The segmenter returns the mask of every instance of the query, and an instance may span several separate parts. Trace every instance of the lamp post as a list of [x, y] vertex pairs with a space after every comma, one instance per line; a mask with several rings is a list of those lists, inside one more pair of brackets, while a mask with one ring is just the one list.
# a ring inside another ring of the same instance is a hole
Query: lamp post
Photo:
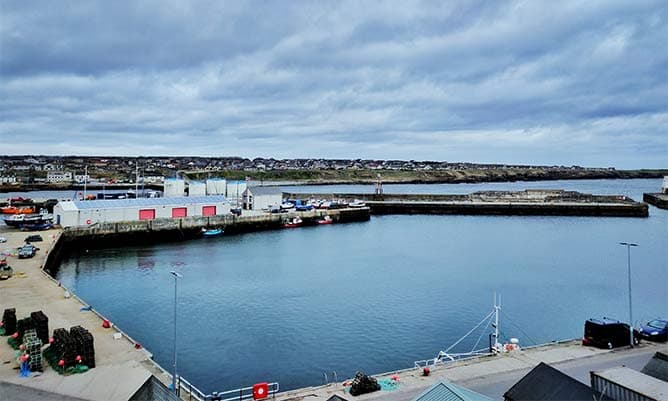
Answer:
[[633, 339], [633, 324], [632, 313], [631, 278], [631, 274], [630, 251], [631, 247], [637, 247], [639, 244], [624, 242], [619, 242], [620, 245], [626, 246], [627, 250], [627, 255], [628, 277], [628, 283], [629, 305], [629, 327], [630, 335], [630, 347], [633, 347], [634, 342]]
[[177, 382], [177, 285], [178, 279], [183, 277], [181, 274], [175, 271], [171, 271], [170, 274], [174, 276], [174, 326], [173, 349], [173, 368], [174, 368], [172, 380], [172, 385], [174, 393], [178, 395]]

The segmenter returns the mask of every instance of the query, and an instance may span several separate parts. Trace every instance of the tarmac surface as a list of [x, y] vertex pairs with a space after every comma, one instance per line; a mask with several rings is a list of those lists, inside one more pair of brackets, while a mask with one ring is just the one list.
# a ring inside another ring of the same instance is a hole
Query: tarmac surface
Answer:
[[[7, 238], [7, 243], [0, 243], [0, 249], [14, 271], [14, 277], [0, 282], [0, 317], [5, 308], [15, 308], [17, 319], [27, 317], [32, 312], [41, 310], [48, 317], [49, 333], [58, 328], [69, 328], [79, 325], [93, 333], [96, 367], [83, 374], [60, 375], [45, 363], [44, 372], [33, 372], [30, 378], [20, 377], [16, 352], [6, 343], [7, 337], [0, 337], [0, 383], [4, 382], [31, 388], [39, 392], [54, 393], [74, 399], [78, 398], [90, 400], [128, 400], [152, 374], [164, 382], [168, 382], [171, 377], [152, 361], [150, 353], [135, 344], [129, 337], [121, 334], [117, 340], [113, 334], [121, 332], [117, 327], [102, 328], [103, 318], [93, 310], [87, 310], [87, 305], [63, 288], [42, 270], [48, 252], [60, 234], [60, 230], [54, 229], [38, 232], [26, 232], [2, 226], [0, 230], [0, 236]], [[32, 243], [39, 248], [35, 257], [28, 259], [17, 259], [16, 249], [22, 245], [26, 236], [39, 233], [44, 241]], [[0, 401], [16, 399], [6, 397], [17, 388], [4, 384], [0, 389]], [[40, 397], [32, 399], [49, 399]]]
[[[276, 400], [283, 401], [325, 401], [334, 394], [347, 400], [400, 401], [410, 401], [433, 385], [441, 381], [447, 381], [460, 385], [496, 400], [503, 400], [503, 394], [532, 369], [541, 362], [547, 363], [589, 386], [589, 371], [624, 365], [639, 371], [658, 350], [668, 351], [668, 345], [646, 342], [634, 348], [620, 348], [613, 350], [604, 350], [582, 346], [579, 341], [572, 341], [565, 344], [556, 344], [516, 351], [489, 357], [478, 358], [471, 360], [455, 362], [448, 365], [432, 368], [430, 376], [424, 377], [418, 368], [396, 372], [399, 377], [399, 385], [395, 391], [382, 391], [352, 397], [342, 383], [333, 383], [323, 386], [291, 391], [277, 395]], [[389, 379], [395, 372], [374, 376], [379, 379]]]

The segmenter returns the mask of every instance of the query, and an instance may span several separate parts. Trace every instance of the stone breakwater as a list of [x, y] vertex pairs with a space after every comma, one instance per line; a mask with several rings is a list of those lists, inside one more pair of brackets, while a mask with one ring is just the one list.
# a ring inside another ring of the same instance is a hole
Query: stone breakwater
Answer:
[[486, 191], [463, 195], [403, 194], [351, 194], [339, 193], [333, 194], [287, 193], [283, 196], [290, 199], [342, 199], [348, 201], [356, 199], [365, 201], [372, 214], [454, 214], [477, 215], [542, 215], [565, 216], [649, 217], [648, 205], [622, 195], [595, 195], [563, 190], [526, 190], [524, 191]]

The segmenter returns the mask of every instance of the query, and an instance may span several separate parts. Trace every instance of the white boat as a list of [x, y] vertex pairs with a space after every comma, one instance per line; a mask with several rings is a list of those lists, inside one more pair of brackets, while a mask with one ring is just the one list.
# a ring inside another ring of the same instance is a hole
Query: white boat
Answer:
[[363, 201], [357, 199], [347, 205], [351, 208], [361, 208], [366, 206], [366, 203]]

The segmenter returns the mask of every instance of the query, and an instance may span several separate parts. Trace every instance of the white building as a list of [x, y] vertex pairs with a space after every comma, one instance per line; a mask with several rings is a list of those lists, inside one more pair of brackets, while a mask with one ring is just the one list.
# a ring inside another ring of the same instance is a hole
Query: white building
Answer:
[[62, 201], [55, 205], [53, 214], [55, 223], [63, 227], [81, 227], [99, 223], [106, 223], [150, 220], [164, 218], [175, 218], [224, 215], [230, 213], [230, 208], [224, 196], [203, 196], [199, 197], [142, 198], [134, 199], [75, 201]]
[[240, 197], [247, 187], [246, 181], [226, 181], [226, 192], [225, 194], [228, 198], [233, 199]]
[[666, 194], [668, 194], [668, 176], [664, 176], [661, 189], [661, 193]]
[[71, 182], [73, 180], [73, 176], [71, 172], [59, 171], [48, 171], [47, 174], [46, 180], [49, 184], [50, 183]]
[[184, 196], [185, 190], [185, 182], [183, 179], [169, 178], [164, 179], [164, 190], [163, 192], [165, 197], [180, 197]]
[[0, 184], [11, 184], [16, 183], [16, 177], [14, 176], [0, 176]]
[[81, 183], [90, 182], [90, 175], [86, 174], [75, 174], [74, 177], [74, 181], [78, 183]]
[[206, 191], [207, 195], [226, 195], [226, 179], [206, 179]]
[[250, 210], [258, 210], [267, 209], [273, 207], [278, 207], [282, 202], [282, 192], [279, 187], [271, 186], [258, 186], [254, 187], [249, 187], [242, 193], [243, 203], [243, 209]]
[[193, 196], [204, 196], [207, 194], [206, 191], [206, 186], [205, 182], [199, 181], [190, 181], [188, 185], [188, 195], [192, 197]]

